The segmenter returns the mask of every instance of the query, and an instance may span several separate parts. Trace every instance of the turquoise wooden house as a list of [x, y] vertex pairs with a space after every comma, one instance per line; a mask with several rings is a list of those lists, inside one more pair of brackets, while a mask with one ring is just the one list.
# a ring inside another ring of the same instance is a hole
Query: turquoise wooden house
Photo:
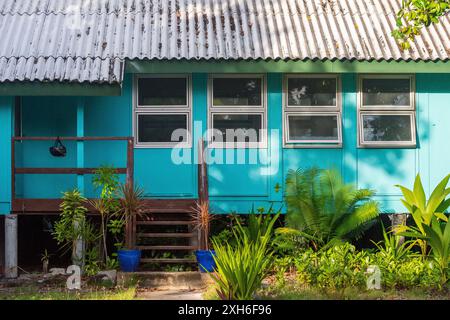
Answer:
[[[0, 212], [6, 225], [7, 268], [17, 266], [13, 253], [17, 250], [16, 218], [57, 214], [61, 192], [78, 187], [88, 198], [97, 196], [91, 182], [93, 170], [103, 165], [115, 166], [123, 179], [131, 179], [144, 189], [148, 208], [156, 213], [187, 212], [197, 198], [208, 196], [214, 213], [248, 213], [252, 207], [282, 204], [284, 179], [288, 170], [313, 166], [339, 169], [346, 181], [375, 190], [385, 213], [404, 213], [397, 184], [412, 185], [415, 175], [420, 172], [427, 191], [450, 171], [450, 63], [450, 17], [443, 17], [440, 23], [424, 30], [407, 51], [402, 51], [391, 35], [401, 0], [170, 0], [1, 0], [0, 9]], [[67, 149], [65, 157], [55, 157], [48, 151], [58, 137]]]

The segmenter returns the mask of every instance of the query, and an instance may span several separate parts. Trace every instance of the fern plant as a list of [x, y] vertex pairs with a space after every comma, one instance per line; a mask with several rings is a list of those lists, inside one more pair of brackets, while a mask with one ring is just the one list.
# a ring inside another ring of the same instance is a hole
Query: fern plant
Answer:
[[335, 170], [329, 170], [314, 168], [305, 169], [289, 170], [287, 177], [285, 198], [287, 206], [286, 224], [287, 228], [278, 229], [278, 233], [289, 233], [303, 236], [310, 240], [311, 244], [316, 250], [325, 245], [335, 242], [359, 237], [367, 228], [370, 222], [379, 216], [379, 204], [370, 198], [374, 195], [374, 191], [367, 189], [356, 189], [353, 184], [345, 184], [339, 173]]

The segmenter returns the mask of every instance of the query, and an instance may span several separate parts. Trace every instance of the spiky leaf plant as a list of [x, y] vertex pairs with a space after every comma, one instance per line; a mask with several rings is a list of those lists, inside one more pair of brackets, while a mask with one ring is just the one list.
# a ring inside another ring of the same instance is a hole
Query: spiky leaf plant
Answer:
[[197, 201], [192, 209], [191, 219], [194, 223], [194, 227], [200, 234], [201, 238], [200, 245], [200, 249], [205, 250], [209, 250], [209, 242], [210, 224], [215, 219], [214, 215], [210, 214], [209, 201], [202, 201], [204, 202]]
[[368, 226], [379, 214], [379, 204], [370, 198], [374, 195], [374, 191], [367, 189], [356, 189], [354, 185], [344, 183], [342, 178], [336, 170], [311, 168], [305, 170], [301, 169], [289, 171], [286, 180], [286, 192], [285, 197], [287, 205], [286, 228], [279, 229], [278, 232], [293, 233], [305, 236], [316, 249], [336, 241], [358, 238]]

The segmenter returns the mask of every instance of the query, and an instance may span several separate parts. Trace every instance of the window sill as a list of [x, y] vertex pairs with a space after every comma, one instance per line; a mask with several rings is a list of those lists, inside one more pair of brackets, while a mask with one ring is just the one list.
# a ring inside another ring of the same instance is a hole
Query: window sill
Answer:
[[418, 148], [417, 144], [410, 145], [400, 144], [361, 144], [356, 148], [361, 149], [418, 149]]
[[318, 144], [312, 144], [292, 143], [284, 143], [283, 146], [284, 149], [342, 149], [344, 144], [340, 143]]

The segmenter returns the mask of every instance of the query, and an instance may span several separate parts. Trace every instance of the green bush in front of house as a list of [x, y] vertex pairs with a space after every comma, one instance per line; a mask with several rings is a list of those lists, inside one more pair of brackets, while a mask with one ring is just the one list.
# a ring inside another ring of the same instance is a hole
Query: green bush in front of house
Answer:
[[255, 293], [260, 287], [262, 282], [269, 272], [273, 261], [273, 253], [270, 247], [273, 227], [280, 214], [273, 216], [251, 215], [246, 226], [242, 225], [240, 221], [236, 218], [236, 223], [233, 229], [233, 241], [229, 241], [224, 243], [219, 242], [220, 238], [212, 238], [212, 244], [217, 255], [214, 258], [217, 267], [215, 273], [209, 273], [216, 286], [215, 289], [218, 297], [223, 300], [248, 300], [253, 298]]
[[[274, 264], [275, 287], [280, 288], [286, 284], [286, 272], [295, 276], [298, 286], [324, 290], [339, 291], [348, 288], [356, 288], [363, 291], [367, 289], [368, 270], [375, 267], [379, 270], [381, 289], [386, 290], [406, 290], [420, 288], [424, 290], [448, 290], [450, 251], [450, 225], [448, 216], [444, 211], [450, 206], [450, 189], [446, 187], [450, 176], [445, 177], [437, 186], [427, 200], [418, 175], [412, 190], [400, 186], [405, 198], [401, 200], [413, 217], [415, 225], [406, 227], [400, 226], [388, 232], [383, 228], [383, 241], [375, 244], [373, 249], [358, 250], [348, 242], [364, 230], [364, 225], [374, 220], [378, 206], [370, 197], [374, 193], [366, 189], [356, 190], [352, 186], [343, 184], [341, 179], [335, 171], [313, 169], [289, 171], [286, 184], [286, 201], [288, 208], [286, 218], [288, 228], [278, 228], [272, 242], [277, 258]], [[407, 236], [405, 241], [400, 236]]]
[[303, 170], [290, 170], [286, 178], [285, 199], [287, 207], [286, 224], [287, 228], [279, 229], [278, 233], [298, 235], [307, 239], [316, 250], [333, 242], [358, 238], [375, 218], [379, 216], [379, 204], [370, 198], [375, 194], [372, 190], [364, 189], [358, 189], [352, 184], [346, 184], [336, 170], [329, 170], [314, 168]]

